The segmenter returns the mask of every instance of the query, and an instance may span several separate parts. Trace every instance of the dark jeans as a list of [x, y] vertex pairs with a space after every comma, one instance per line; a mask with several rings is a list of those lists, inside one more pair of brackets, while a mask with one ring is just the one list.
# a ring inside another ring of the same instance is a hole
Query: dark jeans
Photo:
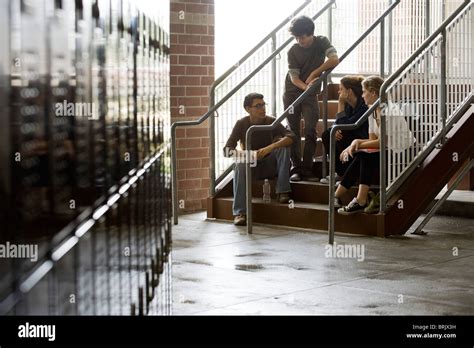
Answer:
[[[293, 113], [290, 113], [287, 118], [290, 129], [295, 133], [296, 138], [291, 147], [291, 159], [294, 167], [300, 172], [302, 168], [303, 170], [312, 170], [313, 158], [315, 153], [317, 140], [316, 127], [319, 116], [319, 108], [316, 96], [309, 96], [303, 100], [303, 102], [294, 108]], [[305, 144], [303, 154], [303, 159], [301, 162], [301, 133], [300, 131], [301, 117], [303, 117], [305, 126], [304, 127]], [[283, 97], [283, 101], [285, 110], [297, 99], [298, 95], [288, 95], [285, 93]]]
[[[348, 162], [344, 163], [340, 161], [339, 157], [343, 150], [347, 148], [352, 142], [356, 138], [352, 134], [352, 132], [342, 131], [343, 137], [340, 141], [336, 141], [335, 167], [336, 174], [342, 177], [349, 166], [353, 162], [351, 157]], [[331, 128], [329, 128], [323, 132], [322, 137], [322, 141], [325, 148], [327, 154], [329, 154], [330, 148], [330, 134]]]
[[355, 154], [354, 158], [344, 174], [343, 180], [341, 182], [342, 186], [348, 189], [359, 181], [359, 184], [364, 185], [370, 186], [373, 181], [375, 177], [379, 172], [380, 156], [380, 152], [372, 153], [359, 152]]

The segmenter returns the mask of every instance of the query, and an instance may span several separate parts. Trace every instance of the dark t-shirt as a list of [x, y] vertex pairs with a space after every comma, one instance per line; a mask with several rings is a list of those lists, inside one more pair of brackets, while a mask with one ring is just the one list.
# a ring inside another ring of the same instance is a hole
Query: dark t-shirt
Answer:
[[[258, 131], [252, 134], [251, 150], [258, 150], [275, 142], [280, 138], [288, 136], [292, 138], [295, 142], [295, 134], [291, 131], [280, 124], [272, 131]], [[227, 142], [224, 148], [224, 154], [225, 152], [225, 148], [235, 149], [237, 145], [238, 141], [240, 141], [242, 149], [246, 150], [245, 139], [247, 130], [253, 125], [250, 121], [250, 116], [246, 116], [237, 121]], [[272, 124], [276, 118], [266, 116], [263, 124], [268, 125]]]
[[[336, 49], [331, 44], [327, 37], [323, 36], [315, 36], [312, 44], [309, 48], [304, 48], [295, 43], [288, 52], [288, 69], [297, 73], [303, 82], [307, 79], [312, 72], [324, 63], [326, 57], [337, 53]], [[288, 71], [285, 82], [285, 93], [289, 94], [298, 95], [304, 91], [294, 85], [291, 81], [290, 74]], [[320, 93], [316, 89], [315, 93]]]

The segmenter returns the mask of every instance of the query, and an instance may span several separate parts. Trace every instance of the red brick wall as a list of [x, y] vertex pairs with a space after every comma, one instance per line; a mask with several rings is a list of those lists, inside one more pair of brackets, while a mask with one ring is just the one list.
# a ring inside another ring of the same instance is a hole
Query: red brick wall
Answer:
[[[170, 20], [171, 30], [171, 116], [172, 123], [179, 120], [195, 120], [208, 111], [210, 87], [215, 79], [214, 74], [214, 0], [171, 0], [171, 16]], [[177, 129], [177, 152], [178, 198], [180, 202], [180, 211], [193, 211], [206, 209], [206, 199], [209, 193], [209, 136], [208, 121], [199, 126]]]

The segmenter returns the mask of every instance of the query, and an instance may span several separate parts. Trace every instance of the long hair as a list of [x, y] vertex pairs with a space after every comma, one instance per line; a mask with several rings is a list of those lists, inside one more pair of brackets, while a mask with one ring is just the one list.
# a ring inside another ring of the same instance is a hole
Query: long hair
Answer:
[[362, 81], [365, 79], [361, 76], [345, 76], [341, 79], [340, 83], [347, 89], [351, 89], [358, 100], [362, 97]]
[[367, 90], [375, 93], [378, 95], [380, 94], [380, 90], [382, 85], [384, 81], [381, 77], [376, 75], [372, 75], [364, 79], [362, 82], [363, 87]]

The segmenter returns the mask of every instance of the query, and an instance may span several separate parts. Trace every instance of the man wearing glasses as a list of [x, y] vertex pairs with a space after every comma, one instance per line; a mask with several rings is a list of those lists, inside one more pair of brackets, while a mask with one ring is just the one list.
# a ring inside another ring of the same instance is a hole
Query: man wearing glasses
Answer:
[[[288, 52], [288, 62], [289, 70], [285, 82], [285, 88], [283, 99], [285, 111], [306, 89], [308, 89], [324, 71], [334, 67], [339, 63], [337, 52], [325, 36], [314, 36], [314, 23], [309, 17], [301, 16], [294, 19], [291, 23], [290, 32], [298, 42], [292, 46]], [[289, 110], [288, 121], [290, 127], [296, 136], [296, 141], [292, 144], [291, 157], [293, 164], [293, 170], [292, 181], [299, 181], [303, 179], [310, 181], [318, 180], [312, 172], [313, 160], [317, 142], [316, 127], [319, 116], [319, 108], [316, 94], [320, 92], [318, 87], [297, 106]], [[301, 116], [304, 120], [304, 133], [305, 141], [303, 157], [301, 162], [301, 141], [300, 132]]]
[[[291, 189], [289, 180], [290, 164], [290, 147], [295, 138], [294, 133], [280, 124], [273, 131], [259, 131], [252, 134], [251, 149], [247, 149], [245, 142], [247, 130], [254, 125], [269, 125], [273, 123], [275, 118], [266, 115], [265, 103], [262, 94], [252, 93], [245, 97], [243, 106], [249, 115], [240, 119], [236, 123], [224, 148], [224, 157], [234, 157], [235, 161], [233, 188], [234, 193], [233, 212], [235, 225], [246, 225], [246, 171], [245, 161], [255, 157], [257, 160], [254, 166], [251, 161], [252, 171], [252, 177], [257, 179], [273, 178], [277, 175], [276, 190], [279, 203], [288, 203]], [[242, 150], [235, 150], [239, 141]]]

